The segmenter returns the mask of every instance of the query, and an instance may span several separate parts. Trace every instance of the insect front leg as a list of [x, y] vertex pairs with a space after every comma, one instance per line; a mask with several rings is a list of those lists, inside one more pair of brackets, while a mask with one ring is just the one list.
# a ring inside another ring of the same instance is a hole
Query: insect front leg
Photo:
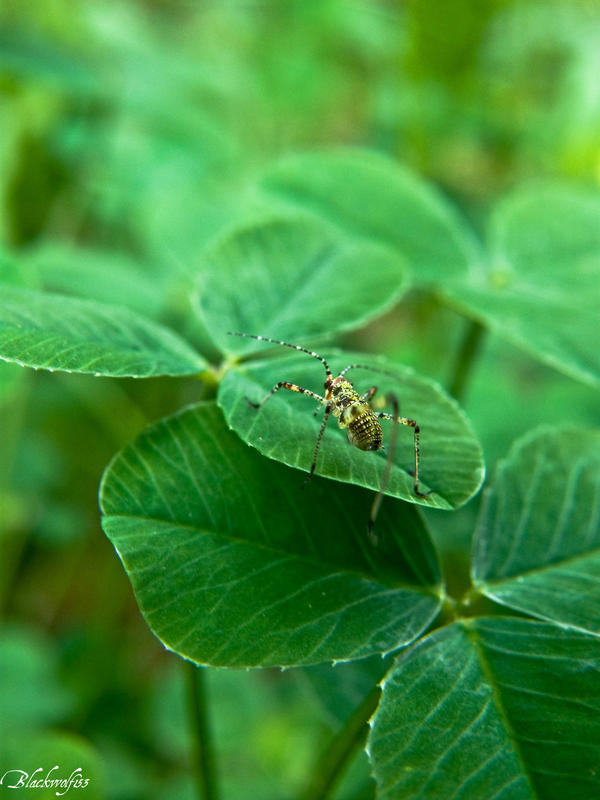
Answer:
[[326, 425], [332, 410], [333, 406], [332, 404], [328, 403], [326, 407], [321, 426], [317, 439], [314, 451], [313, 458], [310, 470], [305, 480], [303, 485], [306, 485], [312, 477], [316, 467], [317, 459], [320, 446]]
[[260, 402], [256, 403], [246, 396], [245, 398], [249, 405], [258, 410], [271, 396], [282, 388], [307, 395], [317, 400], [321, 403], [326, 403], [325, 398], [307, 389], [286, 381], [280, 381], [264, 396]]
[[264, 396], [260, 402], [256, 403], [246, 396], [245, 398], [249, 405], [256, 409], [258, 409], [275, 393], [281, 389], [285, 389], [307, 395], [316, 400], [321, 404], [326, 404], [325, 412], [322, 424], [318, 435], [311, 466], [309, 473], [304, 482], [304, 486], [310, 480], [315, 470], [319, 450], [326, 424], [332, 410], [332, 405], [327, 402], [325, 398], [312, 391], [289, 382], [284, 381], [280, 381]]
[[360, 398], [362, 402], [363, 401], [369, 402], [375, 395], [379, 387], [375, 386], [371, 386]]

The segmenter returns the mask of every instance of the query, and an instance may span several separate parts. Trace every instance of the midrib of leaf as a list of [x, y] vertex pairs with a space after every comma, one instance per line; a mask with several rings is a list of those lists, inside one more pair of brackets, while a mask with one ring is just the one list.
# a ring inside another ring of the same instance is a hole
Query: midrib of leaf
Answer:
[[499, 586], [508, 583], [513, 583], [517, 580], [532, 575], [542, 574], [546, 572], [551, 571], [559, 567], [573, 565], [580, 561], [584, 563], [586, 559], [600, 554], [600, 546], [589, 550], [585, 553], [566, 557], [551, 563], [538, 566], [499, 578], [487, 579], [478, 579], [474, 581], [475, 588]]
[[[225, 533], [221, 530], [210, 530], [204, 527], [200, 528], [190, 524], [134, 514], [115, 514], [107, 513], [105, 519], [109, 524], [111, 520], [132, 519], [159, 527], [166, 526], [183, 530], [198, 535], [217, 536], [231, 544], [255, 548], [262, 551], [306, 564], [319, 569], [333, 569], [325, 575], [328, 579], [338, 576], [352, 576], [371, 583], [380, 583], [388, 587], [392, 590], [404, 589], [416, 592], [439, 599], [435, 586], [413, 584], [401, 582], [393, 583], [388, 579], [377, 574], [371, 574], [352, 568], [340, 568], [338, 564], [332, 565], [321, 559], [317, 560], [305, 555], [283, 550], [261, 542], [241, 538], [230, 533]], [[136, 533], [127, 533], [126, 538], [133, 539], [137, 538], [148, 539], [147, 531]]]
[[[71, 373], [76, 372], [93, 371], [94, 365], [108, 357], [106, 353], [102, 353], [84, 363], [76, 368], [65, 368], [61, 366], [50, 366], [57, 357], [63, 358], [67, 354], [91, 347], [96, 348], [109, 347], [113, 344], [104, 341], [88, 339], [82, 339], [75, 344], [71, 344], [63, 335], [53, 334], [45, 339], [37, 341], [26, 350], [21, 353], [19, 358], [0, 355], [0, 360], [9, 363], [17, 363], [26, 367], [31, 354], [52, 344], [53, 348], [52, 355], [45, 360], [41, 360], [33, 367], [39, 369], [46, 369]], [[143, 359], [150, 360], [150, 351], [117, 344], [121, 355], [134, 359]], [[19, 340], [31, 335], [32, 331], [28, 331], [5, 342], [9, 345], [16, 344]], [[164, 363], [164, 358], [154, 358], [152, 364], [159, 365]], [[202, 370], [199, 364], [198, 373]]]
[[[208, 439], [230, 471], [232, 475], [238, 474], [234, 466], [218, 438], [214, 436], [211, 430], [205, 425], [203, 431], [204, 436]], [[254, 512], [254, 517], [258, 522], [265, 540], [268, 538], [268, 533], [265, 520], [261, 515], [257, 513], [254, 497], [248, 490], [245, 483], [242, 480], [242, 486], [246, 500]], [[171, 429], [170, 434], [173, 438], [173, 433]]]
[[[294, 591], [280, 597], [269, 605], [256, 610], [252, 616], [247, 618], [242, 624], [237, 625], [235, 633], [231, 635], [229, 640], [225, 640], [220, 648], [213, 653], [212, 658], [218, 658], [236, 637], [238, 633], [249, 627], [266, 612], [271, 612], [280, 605], [288, 603], [296, 597], [304, 595], [309, 590], [314, 593], [314, 589], [321, 583], [331, 581], [339, 576], [327, 574], [317, 577], [310, 584], [299, 587]], [[338, 623], [340, 609], [336, 608], [319, 614], [318, 618], [321, 622], [332, 617], [335, 621], [329, 632], [320, 639], [311, 650], [307, 651], [305, 658], [309, 659], [316, 651], [321, 650], [334, 633]], [[394, 593], [394, 589], [389, 588], [374, 595], [358, 598], [345, 603], [343, 607], [344, 611], [361, 606], [383, 596]], [[299, 631], [312, 628], [316, 620], [312, 618], [295, 626], [291, 632], [296, 635]], [[388, 628], [390, 624], [369, 632], [374, 639], [379, 631]], [[266, 658], [272, 657], [274, 649], [267, 651]]]
[[[491, 689], [494, 705], [502, 721], [506, 731], [512, 743], [514, 751], [521, 767], [522, 773], [526, 780], [532, 796], [536, 797], [537, 793], [534, 789], [530, 772], [527, 767], [521, 748], [509, 719], [501, 697], [500, 686], [486, 656], [477, 632], [473, 628], [468, 619], [462, 619], [460, 623], [470, 643], [475, 651], [481, 671]], [[503, 652], [509, 653], [504, 648]]]
[[[45, 328], [40, 326], [34, 313], [26, 313], [26, 309], [19, 309], [19, 315], [23, 318], [21, 322], [17, 320], [12, 323], [7, 323], [4, 327], [12, 329], [25, 335], [31, 331], [41, 331]], [[44, 310], [52, 323], [57, 322], [66, 329], [62, 334], [50, 334], [50, 340], [62, 338], [69, 335], [76, 338], [80, 336], [80, 332], [70, 319], [66, 319], [51, 308]], [[92, 308], [97, 315], [120, 335], [125, 334], [125, 328], [101, 307], [91, 301], [79, 298], [74, 298], [82, 310], [87, 306]], [[75, 347], [85, 344], [96, 344], [104, 342], [104, 338], [95, 325], [95, 321], [88, 316], [85, 320], [87, 335], [92, 338], [80, 339]], [[61, 296], [49, 293], [45, 293], [48, 298], [60, 300]], [[131, 339], [131, 331], [127, 331], [126, 338]], [[28, 326], [25, 330], [21, 329], [22, 322]], [[140, 341], [136, 336], [137, 344], [142, 346]]]
[[[502, 563], [495, 571], [501, 573], [510, 562], [520, 544], [526, 525], [531, 513], [532, 504], [539, 491], [539, 481], [546, 453], [540, 450], [536, 456], [534, 467], [530, 472], [530, 478], [525, 488], [525, 497], [510, 548]], [[569, 514], [573, 509], [572, 497], [577, 484], [576, 479], [583, 470], [592, 464], [589, 457], [581, 457], [573, 465], [566, 477], [564, 484], [564, 495], [560, 513], [558, 514], [551, 542], [547, 550], [549, 556], [556, 551], [555, 542], [558, 534], [562, 537]], [[494, 585], [513, 580], [519, 577], [546, 571], [554, 568], [558, 565], [573, 563], [600, 552], [600, 548], [591, 548], [585, 552], [561, 557], [552, 562], [511, 573], [496, 578], [476, 581], [480, 585]], [[510, 496], [503, 488], [503, 475], [498, 480], [498, 484], [494, 489], [498, 505], [494, 521], [494, 541], [500, 536], [500, 528], [505, 518], [503, 509]], [[589, 521], [587, 526], [589, 533], [594, 534], [594, 528], [600, 518], [600, 472], [594, 483], [595, 488], [594, 503], [589, 508]], [[511, 455], [501, 464], [501, 472], [508, 471], [510, 476]], [[482, 506], [481, 514], [486, 514], [486, 507]], [[571, 497], [571, 503], [567, 502]]]
[[1, 360], [53, 371], [84, 373], [88, 372], [117, 377], [134, 377], [169, 374], [197, 374], [205, 368], [205, 363], [198, 353], [172, 331], [125, 307], [115, 306], [81, 298], [21, 288], [5, 287], [0, 305], [0, 338], [3, 344]]

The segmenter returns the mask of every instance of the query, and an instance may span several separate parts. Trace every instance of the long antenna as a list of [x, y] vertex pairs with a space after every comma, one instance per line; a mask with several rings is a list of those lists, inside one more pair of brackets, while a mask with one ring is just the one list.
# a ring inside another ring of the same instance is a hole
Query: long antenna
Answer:
[[301, 346], [263, 336], [237, 332], [227, 332], [227, 335], [231, 335], [263, 341], [287, 347], [299, 351], [303, 352], [319, 360], [324, 366], [326, 371], [327, 377], [331, 377], [332, 375], [330, 368], [326, 360], [320, 355]]
[[382, 369], [368, 365], [360, 364], [350, 364], [343, 369], [339, 374], [342, 378], [350, 369], [365, 369], [372, 372], [384, 375], [398, 379], [399, 377], [398, 372], [393, 372], [388, 370]]

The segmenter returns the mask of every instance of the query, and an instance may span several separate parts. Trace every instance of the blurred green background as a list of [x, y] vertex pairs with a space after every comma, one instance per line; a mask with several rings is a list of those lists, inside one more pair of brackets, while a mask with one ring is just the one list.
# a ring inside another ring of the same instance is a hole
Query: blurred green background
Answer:
[[[499, 197], [520, 182], [549, 177], [597, 186], [600, 179], [600, 5], [597, 1], [434, 0], [292, 0], [285, 2], [158, 0], [5, 2], [0, 13], [0, 275], [3, 281], [120, 303], [126, 296], [136, 309], [175, 328], [210, 356], [217, 357], [187, 300], [203, 246], [236, 220], [260, 213], [250, 187], [257, 174], [277, 156], [294, 150], [341, 144], [369, 146], [400, 160], [437, 185], [482, 233], [488, 212]], [[85, 796], [118, 799], [195, 797], [185, 670], [151, 635], [138, 612], [126, 576], [100, 528], [96, 496], [101, 473], [113, 454], [150, 422], [199, 398], [205, 389], [194, 380], [114, 380], [30, 371], [0, 364], [0, 514], [0, 595], [4, 624], [0, 650], [2, 736], [11, 740], [2, 754], [2, 770], [58, 751], [94, 778]], [[211, 670], [206, 677], [224, 798], [285, 798], [297, 796], [319, 751], [370, 685], [359, 671], [327, 669], [241, 673]], [[595, 394], [492, 337], [486, 339], [463, 402], [483, 443], [489, 473], [514, 437], [541, 422], [597, 423]], [[428, 294], [412, 292], [396, 310], [339, 342], [350, 347], [384, 353], [447, 385], [466, 322]], [[464, 574], [477, 501], [456, 514], [428, 517], [453, 583]], [[354, 764], [336, 797], [369, 797], [372, 791], [364, 756]]]

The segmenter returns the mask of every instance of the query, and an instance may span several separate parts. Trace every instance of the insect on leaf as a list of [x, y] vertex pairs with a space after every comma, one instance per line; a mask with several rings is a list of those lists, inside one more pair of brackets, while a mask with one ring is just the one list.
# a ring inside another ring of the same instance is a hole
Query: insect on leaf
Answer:
[[[361, 369], [351, 370], [348, 374], [360, 394], [376, 384], [379, 388], [373, 403], [383, 402], [384, 411], [391, 412], [391, 406], [385, 404], [386, 395], [393, 392], [399, 397], [401, 415], [415, 419], [421, 427], [421, 490], [433, 492], [424, 498], [414, 496], [414, 462], [413, 430], [400, 427], [394, 462], [385, 493], [431, 507], [449, 509], [462, 505], [479, 489], [484, 473], [481, 447], [466, 417], [456, 403], [434, 382], [417, 375], [410, 369], [362, 354], [339, 352], [332, 354], [325, 352], [325, 357], [335, 373], [350, 364], [372, 364], [374, 368], [392, 372], [393, 376]], [[227, 374], [221, 384], [218, 399], [230, 426], [246, 441], [268, 457], [305, 471], [310, 469], [323, 410], [315, 401], [293, 392], [280, 390], [258, 410], [249, 406], [246, 397], [255, 402], [260, 401], [279, 380], [291, 381], [317, 393], [323, 393], [324, 369], [319, 362], [303, 354], [239, 364]], [[325, 431], [317, 463], [315, 474], [379, 491], [386, 464], [385, 444], [389, 441], [392, 422], [384, 421], [384, 450], [365, 452], [349, 445], [346, 434], [332, 416]]]

